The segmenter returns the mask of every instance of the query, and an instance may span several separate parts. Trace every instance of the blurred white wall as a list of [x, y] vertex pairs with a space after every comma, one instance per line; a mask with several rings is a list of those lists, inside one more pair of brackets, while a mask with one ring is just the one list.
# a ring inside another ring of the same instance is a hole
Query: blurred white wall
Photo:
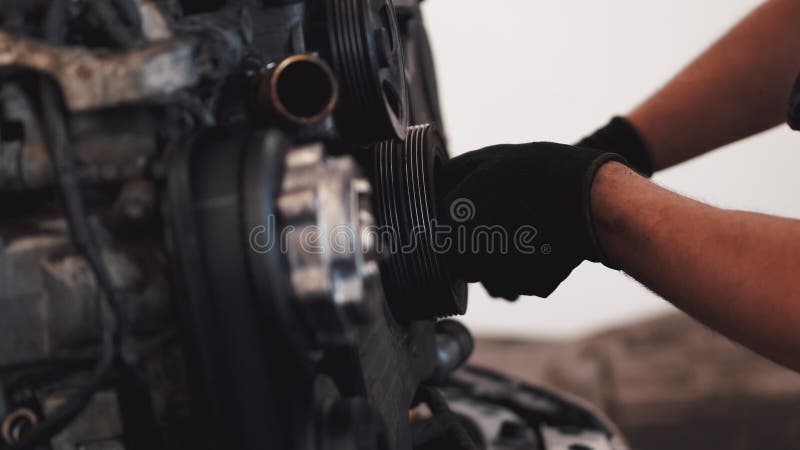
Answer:
[[[621, 0], [425, 0], [425, 14], [435, 53], [451, 153], [458, 154], [490, 144], [544, 140], [572, 143], [602, 125], [614, 114], [627, 112], [756, 5], [756, 0], [687, 0], [657, 1]], [[574, 337], [667, 311], [672, 307], [630, 278], [594, 264], [585, 263], [548, 299], [524, 298], [513, 304], [489, 298], [480, 285], [471, 286], [470, 309], [465, 320], [478, 335]], [[800, 175], [800, 136], [784, 126], [656, 175], [655, 180], [672, 189], [716, 205], [800, 217]]]

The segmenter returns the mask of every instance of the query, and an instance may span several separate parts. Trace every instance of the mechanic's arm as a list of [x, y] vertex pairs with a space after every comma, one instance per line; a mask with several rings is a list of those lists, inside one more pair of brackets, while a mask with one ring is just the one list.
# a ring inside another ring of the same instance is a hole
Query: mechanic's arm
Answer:
[[718, 209], [673, 193], [648, 181], [621, 164], [611, 163], [602, 166], [596, 174], [591, 193], [591, 210], [597, 239], [611, 262], [680, 308], [720, 332], [787, 366], [800, 370], [800, 221], [747, 212]]
[[789, 94], [794, 80], [800, 70], [800, 5], [797, 0], [767, 0], [709, 48], [652, 96], [626, 116], [644, 145], [638, 145], [623, 123], [610, 124], [580, 144], [621, 153], [641, 172], [647, 174], [679, 163], [719, 147], [776, 126], [785, 119]]
[[[670, 301], [718, 331], [800, 372], [800, 221], [752, 213], [718, 209], [669, 192], [630, 170], [619, 155], [587, 148], [540, 142], [520, 145], [500, 145], [467, 153], [451, 160], [444, 167], [442, 218], [457, 205], [467, 205], [471, 211], [466, 220], [452, 216], [455, 235], [471, 237], [466, 247], [452, 247], [450, 254], [451, 269], [469, 282], [480, 281], [492, 296], [513, 299], [520, 295], [549, 296], [574, 268], [587, 259], [623, 270]], [[511, 245], [482, 245], [488, 236], [506, 236]]]

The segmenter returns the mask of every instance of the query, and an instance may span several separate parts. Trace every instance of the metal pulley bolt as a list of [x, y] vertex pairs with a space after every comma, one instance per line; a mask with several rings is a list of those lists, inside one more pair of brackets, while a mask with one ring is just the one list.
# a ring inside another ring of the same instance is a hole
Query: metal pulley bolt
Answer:
[[286, 247], [292, 291], [318, 346], [339, 345], [349, 342], [352, 326], [369, 322], [380, 312], [383, 297], [375, 249], [374, 220], [370, 205], [370, 184], [362, 177], [354, 160], [348, 156], [333, 158], [327, 157], [321, 144], [312, 144], [290, 150], [285, 157], [285, 173], [277, 204], [281, 223], [284, 227], [282, 240]]

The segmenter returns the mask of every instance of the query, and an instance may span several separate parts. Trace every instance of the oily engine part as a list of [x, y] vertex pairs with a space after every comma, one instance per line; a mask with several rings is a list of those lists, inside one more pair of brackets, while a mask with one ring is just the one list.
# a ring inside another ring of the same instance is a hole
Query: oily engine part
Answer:
[[[444, 259], [423, 239], [436, 216], [436, 168], [447, 156], [439, 134], [429, 125], [407, 129], [407, 123], [440, 123], [435, 74], [418, 0], [31, 0], [5, 2], [0, 10], [0, 272], [0, 317], [6, 319], [0, 335], [0, 449], [239, 450], [419, 450], [425, 448], [476, 449], [439, 400], [430, 386], [448, 383], [474, 347], [466, 327], [433, 318], [465, 311], [464, 283], [450, 278]], [[546, 420], [589, 430], [567, 407]], [[433, 417], [416, 415], [418, 402], [427, 402]], [[384, 228], [404, 237], [383, 244]], [[410, 247], [383, 252], [393, 243]], [[535, 414], [529, 426], [542, 425]]]
[[[328, 373], [338, 387], [346, 407], [331, 409], [332, 421], [351, 424], [334, 432], [335, 440], [356, 441], [383, 429], [392, 446], [363, 448], [411, 449], [408, 412], [418, 386], [433, 376], [437, 363], [434, 321], [428, 320], [400, 324], [386, 308], [370, 232], [371, 216], [369, 190], [351, 156], [329, 157], [321, 143], [293, 146], [277, 131], [250, 133], [244, 131], [230, 135], [220, 132], [204, 133], [185, 143], [176, 152], [169, 177], [170, 230], [182, 285], [189, 290], [181, 301], [195, 347], [192, 369], [204, 391], [202, 410], [212, 435], [230, 438], [224, 445], [215, 442], [212, 448], [263, 449], [263, 429], [282, 440], [270, 443], [277, 448], [321, 448], [297, 444], [315, 436], [316, 430], [298, 432], [295, 427], [301, 422], [314, 419], [316, 411], [305, 407], [294, 414], [281, 414], [287, 406], [305, 402], [316, 373]], [[363, 427], [374, 412], [375, 426]], [[343, 244], [332, 232], [345, 231]], [[386, 382], [400, 375], [401, 382]]]
[[297, 54], [288, 57], [264, 72], [259, 80], [258, 97], [260, 103], [273, 111], [278, 115], [296, 125], [308, 125], [316, 123], [328, 116], [333, 110], [337, 102], [338, 94], [338, 87], [334, 74], [324, 61], [315, 56], [307, 54]]
[[[287, 336], [292, 351], [302, 355], [323, 348], [336, 347], [352, 343], [354, 327], [371, 323], [381, 312], [383, 298], [376, 249], [369, 183], [362, 175], [352, 155], [329, 157], [323, 144], [313, 143], [292, 147], [282, 133], [272, 130], [231, 138], [220, 132], [203, 133], [181, 146], [172, 163], [169, 192], [173, 227], [178, 230], [172, 238], [191, 298], [199, 302], [193, 309], [208, 308], [208, 319], [216, 321], [232, 311], [230, 297], [239, 298], [253, 314], [277, 320], [276, 329]], [[229, 326], [236, 326], [232, 317]]]
[[277, 204], [283, 230], [281, 242], [285, 246], [293, 297], [302, 311], [315, 345], [319, 347], [341, 346], [353, 341], [353, 325], [369, 324], [382, 310], [382, 289], [377, 261], [375, 235], [371, 232], [374, 222], [370, 200], [371, 188], [368, 181], [362, 177], [354, 159], [350, 156], [328, 157], [322, 144], [317, 143], [294, 148], [286, 154], [283, 181]]
[[467, 306], [466, 283], [451, 273], [447, 259], [435, 241], [435, 227], [438, 222], [436, 186], [437, 171], [449, 157], [442, 138], [433, 125], [417, 125], [409, 128], [405, 142], [394, 140], [378, 143], [371, 150], [373, 154], [372, 177], [375, 193], [375, 208], [381, 228], [383, 253], [388, 255], [383, 262], [381, 269], [389, 303], [394, 313], [405, 319], [426, 319], [464, 314]]
[[334, 114], [337, 128], [344, 139], [359, 143], [369, 143], [385, 139], [404, 139], [409, 121], [409, 110], [403, 53], [396, 14], [391, 0], [318, 0], [315, 13], [318, 24], [311, 38], [331, 64], [339, 80], [342, 96]]

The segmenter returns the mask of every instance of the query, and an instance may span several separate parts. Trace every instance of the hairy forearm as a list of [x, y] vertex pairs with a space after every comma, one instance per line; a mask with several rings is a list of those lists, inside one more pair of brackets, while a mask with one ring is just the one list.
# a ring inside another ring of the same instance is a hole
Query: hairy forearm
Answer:
[[592, 189], [592, 212], [598, 237], [611, 262], [683, 310], [726, 335], [781, 363], [800, 371], [800, 275], [800, 221], [752, 213], [714, 208], [668, 191], [642, 178], [621, 164], [608, 163], [599, 170]]
[[783, 121], [792, 84], [800, 68], [800, 4], [795, 0], [768, 0], [744, 19], [651, 97], [627, 116], [648, 144], [655, 170], [663, 169], [724, 145], [775, 126]]

